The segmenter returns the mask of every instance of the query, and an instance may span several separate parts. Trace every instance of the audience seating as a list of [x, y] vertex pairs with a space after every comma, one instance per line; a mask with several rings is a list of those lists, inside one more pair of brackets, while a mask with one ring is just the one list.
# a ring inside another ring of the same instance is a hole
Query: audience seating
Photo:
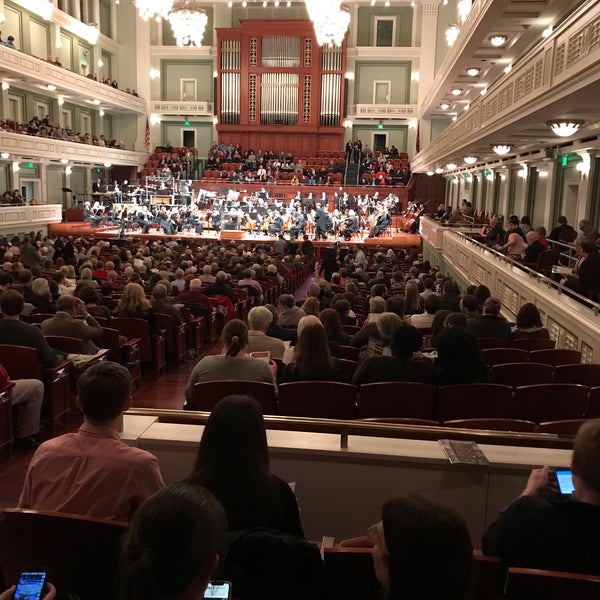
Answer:
[[546, 421], [553, 421], [567, 419], [577, 419], [582, 418], [587, 406], [589, 388], [581, 385], [573, 384], [552, 383], [550, 384], [540, 384], [517, 387], [511, 401], [510, 414], [511, 418], [530, 420], [538, 423]]
[[50, 432], [51, 437], [57, 435], [66, 424], [67, 415], [69, 411], [70, 361], [61, 361], [56, 366], [49, 368], [42, 368], [39, 361], [35, 348], [15, 345], [0, 344], [0, 363], [6, 368], [12, 380], [29, 378], [38, 379], [44, 383], [45, 391], [44, 400], [42, 408], [42, 416], [49, 420]]
[[87, 600], [103, 600], [116, 597], [115, 575], [117, 571], [120, 539], [127, 527], [126, 523], [51, 512], [14, 509], [2, 509], [0, 523], [0, 562], [6, 582], [17, 582], [21, 570], [33, 567], [45, 567], [49, 574], [48, 578], [63, 595], [72, 594]]
[[590, 387], [588, 398], [588, 404], [587, 404], [584, 416], [587, 418], [600, 418], [600, 386], [596, 386], [591, 388]]
[[177, 365], [183, 364], [186, 359], [186, 328], [185, 324], [177, 324], [175, 318], [171, 315], [155, 312], [154, 315], [158, 326], [165, 331], [166, 350], [170, 358], [174, 359]]
[[220, 399], [226, 396], [236, 394], [242, 394], [252, 396], [261, 406], [264, 414], [277, 414], [275, 395], [275, 388], [274, 384], [263, 382], [240, 380], [218, 380], [207, 382], [199, 382], [194, 385], [194, 395], [192, 403], [187, 405], [187, 409], [194, 410], [211, 411]]
[[360, 349], [352, 346], [340, 345], [340, 358], [356, 361], [358, 362], [360, 357]]
[[571, 364], [580, 364], [582, 355], [581, 351], [564, 349], [546, 349], [544, 350], [535, 350], [530, 353], [530, 361], [548, 364], [555, 366]]
[[515, 348], [503, 347], [484, 349], [480, 352], [485, 363], [490, 367], [499, 364], [523, 362], [528, 362], [530, 354], [529, 351]]
[[521, 339], [517, 339], [512, 341], [512, 347], [526, 350], [531, 352], [535, 350], [550, 349], [554, 349], [556, 345], [556, 341], [555, 340], [539, 338], [523, 338]]
[[511, 567], [507, 572], [504, 600], [563, 600], [570, 598], [581, 600], [597, 600], [600, 596], [600, 575], [586, 575], [570, 573]]
[[479, 339], [479, 345], [481, 350], [497, 348], [505, 348], [510, 344], [506, 340], [498, 338], [489, 338], [483, 337]]
[[381, 382], [362, 385], [359, 390], [358, 418], [366, 418], [399, 417], [404, 418], [431, 419], [434, 413], [436, 388], [432, 385], [408, 382]]
[[583, 364], [573, 364], [559, 365], [554, 368], [554, 382], [559, 383], [578, 383], [590, 387], [600, 386], [600, 364]]
[[279, 414], [289, 416], [310, 417], [336, 419], [354, 419], [356, 415], [356, 388], [351, 384], [333, 382], [309, 381], [282, 383], [279, 388]]
[[505, 418], [509, 416], [509, 408], [512, 391], [511, 386], [489, 383], [475, 383], [471, 384], [449, 385], [439, 387], [435, 415], [435, 419], [441, 422], [457, 419], [472, 418]]
[[472, 429], [477, 429], [494, 430], [511, 432], [534, 432], [536, 429], [536, 423], [526, 420], [503, 418], [481, 418], [477, 419], [458, 419], [445, 421], [442, 426], [450, 427]]
[[0, 457], [5, 458], [10, 458], [12, 452], [13, 432], [12, 397], [12, 389], [15, 383], [8, 383], [7, 385], [0, 388]]
[[539, 433], [551, 433], [561, 435], [575, 436], [580, 427], [585, 423], [587, 419], [566, 419], [568, 420], [549, 421], [540, 423], [537, 426], [535, 431]]
[[54, 314], [40, 313], [35, 314], [21, 314], [19, 319], [27, 323], [34, 324], [38, 324], [50, 318], [54, 317]]
[[141, 384], [141, 372], [139, 350], [140, 338], [127, 339], [123, 344], [118, 330], [108, 327], [102, 327], [103, 333], [102, 340], [108, 348], [110, 359], [126, 366], [129, 370], [132, 381], [132, 390], [139, 391]]
[[351, 382], [358, 365], [357, 361], [340, 358], [337, 361], [345, 382]]
[[551, 383], [553, 380], [553, 367], [547, 364], [526, 362], [516, 362], [512, 363], [494, 364], [491, 369], [492, 380], [497, 383], [508, 385], [515, 387], [545, 383]]
[[408, 418], [394, 417], [383, 417], [381, 418], [367, 418], [359, 419], [360, 421], [376, 423], [398, 424], [402, 425], [421, 426], [439, 426], [439, 422], [429, 419]]
[[374, 600], [383, 596], [383, 589], [376, 578], [371, 548], [351, 547], [331, 547], [323, 549], [323, 577], [325, 588], [324, 598], [331, 600]]
[[159, 334], [150, 334], [150, 330], [148, 321], [144, 319], [125, 317], [116, 317], [111, 320], [111, 325], [127, 338], [139, 338], [140, 341], [139, 346], [141, 364], [150, 367], [156, 378], [165, 371], [166, 362], [165, 357], [165, 340], [163, 336]]

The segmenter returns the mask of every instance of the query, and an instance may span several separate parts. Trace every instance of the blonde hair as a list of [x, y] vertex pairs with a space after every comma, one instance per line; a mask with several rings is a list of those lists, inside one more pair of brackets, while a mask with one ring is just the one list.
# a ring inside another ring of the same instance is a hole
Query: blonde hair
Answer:
[[143, 312], [149, 308], [150, 304], [145, 295], [144, 289], [140, 284], [134, 283], [128, 283], [124, 288], [122, 296], [116, 309], [117, 313], [125, 315], [136, 315]]

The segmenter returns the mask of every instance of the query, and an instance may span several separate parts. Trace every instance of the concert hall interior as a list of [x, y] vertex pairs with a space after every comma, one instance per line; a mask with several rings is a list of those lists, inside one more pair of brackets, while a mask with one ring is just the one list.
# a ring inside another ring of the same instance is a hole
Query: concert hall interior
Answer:
[[[355, 275], [367, 285], [387, 280], [385, 295], [405, 297], [404, 278], [416, 277], [418, 292], [427, 294], [419, 269], [425, 264], [442, 297], [446, 277], [463, 292], [484, 286], [500, 303], [499, 314], [515, 328], [524, 305], [534, 304], [554, 350], [563, 351], [592, 374], [559, 383], [560, 364], [546, 365], [544, 385], [576, 385], [585, 398], [579, 408], [549, 409], [549, 418], [512, 413], [521, 385], [494, 369], [493, 346], [481, 347], [487, 383], [506, 392], [505, 410], [479, 410], [498, 390], [469, 387], [461, 396], [466, 413], [443, 419], [441, 386], [431, 384], [429, 414], [410, 406], [403, 414], [361, 411], [362, 391], [347, 380], [343, 391], [317, 389], [312, 400], [341, 404], [350, 393], [350, 412], [285, 412], [273, 394], [265, 417], [273, 473], [295, 483], [307, 539], [357, 536], [379, 518], [384, 499], [416, 490], [454, 508], [466, 522], [476, 548], [489, 524], [521, 492], [533, 466], [569, 467], [575, 432], [584, 420], [598, 416], [600, 345], [600, 266], [587, 280], [581, 266], [600, 244], [600, 5], [596, 0], [343, 0], [0, 0], [0, 241], [38, 233], [39, 247], [74, 239], [80, 268], [90, 247], [98, 248], [96, 261], [127, 263], [113, 279], [118, 301], [131, 274], [147, 282], [167, 273], [173, 287], [206, 276], [198, 293], [217, 277], [218, 266], [232, 266], [224, 280], [252, 279], [256, 257], [265, 276], [259, 293], [236, 288], [233, 302], [211, 300], [209, 308], [144, 339], [144, 358], [138, 336], [102, 324], [135, 380], [133, 408], [124, 415], [122, 439], [156, 455], [167, 484], [188, 476], [211, 408], [183, 411], [188, 381], [198, 360], [223, 351], [221, 332], [233, 315], [246, 323], [252, 306], [274, 303], [281, 314], [288, 293], [297, 305], [331, 285], [337, 295]], [[32, 453], [12, 451], [12, 430], [5, 441], [2, 424], [12, 416], [0, 389], [0, 468], [0, 507], [15, 506]], [[64, 410], [41, 429], [42, 438], [78, 427], [82, 418], [74, 403], [77, 368], [70, 366]], [[450, 465], [438, 441], [446, 439], [478, 442], [490, 463]], [[346, 343], [370, 317], [370, 290], [359, 290], [355, 324], [343, 324]], [[541, 349], [513, 344], [509, 362], [534, 362]], [[359, 369], [357, 347], [338, 357], [346, 369]], [[431, 329], [423, 326], [421, 350], [432, 350]], [[570, 421], [563, 429], [540, 426], [545, 421]], [[552, 403], [561, 404], [561, 391], [553, 388]], [[409, 385], [397, 397], [416, 397]], [[137, 339], [132, 356], [124, 338]], [[17, 252], [2, 260], [20, 264]]]

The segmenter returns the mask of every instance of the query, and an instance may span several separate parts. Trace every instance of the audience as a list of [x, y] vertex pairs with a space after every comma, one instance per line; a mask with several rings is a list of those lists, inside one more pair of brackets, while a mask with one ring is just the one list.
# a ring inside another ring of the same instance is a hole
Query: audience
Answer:
[[478, 319], [469, 319], [468, 324], [468, 328], [477, 338], [496, 338], [504, 340], [508, 342], [512, 339], [512, 332], [509, 323], [500, 315], [501, 303], [497, 298], [490, 297], [483, 303], [483, 315]]
[[482, 358], [477, 339], [468, 329], [452, 327], [447, 329], [440, 335], [436, 345], [437, 351], [437, 356], [435, 360], [437, 385], [444, 385], [466, 383], [479, 383], [488, 381], [488, 368]]
[[542, 325], [540, 312], [534, 304], [530, 303], [525, 303], [520, 307], [516, 320], [516, 325], [512, 332], [513, 339], [534, 338], [550, 339], [549, 331]]

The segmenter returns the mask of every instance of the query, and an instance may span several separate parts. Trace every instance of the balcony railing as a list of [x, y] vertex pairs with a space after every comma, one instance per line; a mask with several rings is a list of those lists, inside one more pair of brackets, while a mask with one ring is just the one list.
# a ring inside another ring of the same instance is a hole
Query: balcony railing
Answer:
[[206, 101], [189, 102], [179, 101], [151, 101], [151, 112], [155, 114], [164, 115], [198, 116], [213, 116], [213, 103]]
[[418, 112], [418, 105], [388, 104], [357, 104], [351, 106], [349, 112], [349, 116], [353, 116], [357, 118], [374, 118], [397, 119], [416, 119]]

